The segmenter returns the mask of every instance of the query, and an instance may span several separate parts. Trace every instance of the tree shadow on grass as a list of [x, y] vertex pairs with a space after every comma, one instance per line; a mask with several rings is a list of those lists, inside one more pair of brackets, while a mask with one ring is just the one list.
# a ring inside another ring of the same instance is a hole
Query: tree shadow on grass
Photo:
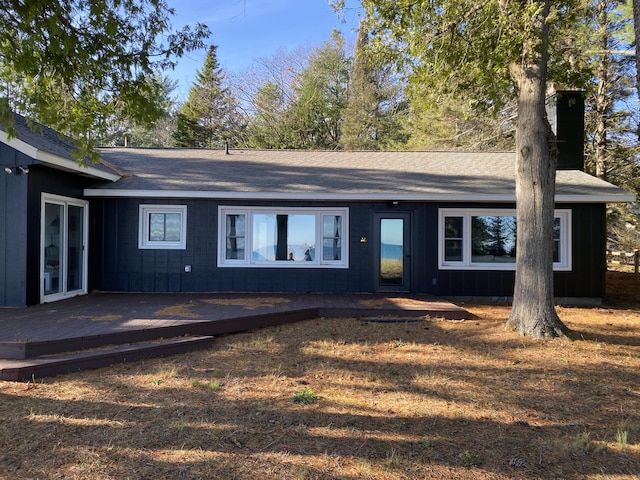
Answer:
[[[437, 320], [389, 325], [373, 325], [361, 320], [340, 319], [311, 321], [220, 338], [209, 351], [126, 365], [52, 379], [46, 383], [4, 387], [0, 392], [0, 471], [16, 478], [53, 476], [108, 478], [483, 478], [583, 478], [588, 475], [632, 475], [640, 469], [640, 420], [634, 407], [635, 373], [615, 364], [615, 357], [589, 358], [577, 343], [536, 343], [516, 338], [503, 342], [497, 328], [469, 322], [452, 324]], [[312, 388], [320, 400], [312, 405], [296, 405], [290, 396], [304, 388]], [[627, 428], [629, 447], [616, 442], [616, 431]], [[570, 355], [584, 356], [580, 365], [568, 361]], [[203, 388], [213, 379], [220, 380], [220, 388]]]

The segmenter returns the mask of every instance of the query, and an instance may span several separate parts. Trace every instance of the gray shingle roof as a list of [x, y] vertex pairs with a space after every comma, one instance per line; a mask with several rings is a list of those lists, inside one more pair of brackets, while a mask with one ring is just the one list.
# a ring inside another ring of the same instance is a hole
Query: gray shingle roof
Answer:
[[[283, 198], [320, 198], [333, 195], [348, 198], [384, 198], [435, 200], [439, 199], [460, 200], [482, 197], [509, 200], [515, 196], [514, 170], [514, 152], [448, 152], [384, 151], [369, 152], [274, 150], [231, 150], [229, 154], [218, 150], [194, 149], [161, 149], [109, 148], [100, 150], [100, 156], [127, 174], [115, 183], [101, 185], [86, 193], [93, 195], [102, 195], [179, 196], [228, 196], [256, 198], [270, 194]], [[582, 201], [627, 201], [633, 196], [625, 191], [580, 171], [558, 171], [556, 191], [558, 196], [585, 197]], [[609, 200], [594, 200], [604, 196]]]
[[[46, 153], [59, 158], [62, 162], [67, 161], [70, 169], [89, 175], [93, 169], [112, 175], [117, 173], [110, 167], [102, 163], [90, 164], [88, 168], [83, 168], [79, 166], [72, 153], [76, 150], [76, 146], [72, 139], [68, 138], [56, 131], [37, 122], [33, 122], [29, 121], [23, 116], [13, 113], [13, 127], [17, 134], [16, 138], [38, 151]], [[6, 131], [5, 127], [0, 126], [0, 130]], [[56, 166], [60, 167], [63, 165], [57, 164]]]

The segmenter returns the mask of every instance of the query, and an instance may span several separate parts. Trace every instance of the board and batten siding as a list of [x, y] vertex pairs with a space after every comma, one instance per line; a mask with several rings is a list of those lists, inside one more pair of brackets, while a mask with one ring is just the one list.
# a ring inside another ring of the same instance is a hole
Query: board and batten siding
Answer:
[[[513, 294], [514, 271], [466, 270], [438, 270], [438, 208], [514, 208], [504, 204], [416, 203], [406, 202], [393, 206], [386, 202], [293, 202], [219, 201], [211, 199], [183, 199], [92, 198], [90, 207], [91, 227], [90, 272], [91, 288], [104, 291], [145, 292], [305, 292], [367, 293], [375, 291], [374, 278], [375, 247], [372, 243], [375, 213], [411, 213], [411, 279], [412, 293], [423, 293], [449, 297], [509, 297]], [[349, 207], [349, 268], [217, 268], [218, 205], [258, 207], [306, 208]], [[605, 207], [599, 204], [556, 205], [572, 209], [572, 271], [555, 273], [556, 297], [587, 297], [600, 298], [604, 295]], [[140, 204], [187, 205], [187, 227], [186, 250], [138, 249], [139, 208]], [[191, 265], [191, 272], [185, 272], [185, 265]]]
[[31, 164], [31, 159], [22, 153], [5, 144], [0, 142], [0, 200], [4, 208], [0, 209], [0, 261], [1, 265], [0, 286], [0, 305], [4, 306], [21, 307], [27, 305], [27, 252], [25, 248], [25, 242], [27, 238], [27, 223], [28, 213], [27, 196], [29, 175], [18, 175], [5, 173], [4, 168]]
[[27, 255], [27, 305], [34, 305], [40, 303], [40, 262], [41, 216], [42, 194], [47, 193], [75, 199], [83, 199], [83, 190], [96, 181], [71, 173], [49, 168], [38, 164], [30, 166], [29, 176], [28, 198], [27, 243], [26, 249]]
[[[371, 206], [365, 203], [351, 205], [349, 213], [350, 225], [349, 268], [268, 268], [217, 267], [218, 205], [232, 205], [293, 208], [298, 207], [335, 207], [346, 206], [337, 204], [286, 202], [242, 202], [228, 203], [202, 199], [177, 200], [173, 199], [103, 199], [91, 199], [92, 237], [90, 254], [92, 269], [92, 288], [110, 291], [167, 292], [250, 291], [273, 292], [351, 292], [372, 291], [371, 243], [360, 244], [361, 235], [368, 236], [371, 229]], [[139, 204], [187, 205], [186, 250], [138, 249]], [[191, 272], [185, 272], [185, 265], [191, 265]]]
[[[603, 298], [605, 292], [606, 252], [606, 208], [604, 204], [556, 204], [556, 209], [571, 209], [571, 246], [572, 266], [570, 271], [555, 271], [554, 276], [554, 285], [555, 297], [559, 299], [585, 298], [596, 299]], [[433, 294], [450, 297], [476, 297], [507, 298], [513, 295], [515, 271], [464, 270], [438, 270], [437, 287]], [[442, 204], [438, 208], [477, 208], [478, 204]], [[504, 205], [492, 205], [493, 208], [505, 208]], [[513, 204], [506, 208], [515, 208]]]

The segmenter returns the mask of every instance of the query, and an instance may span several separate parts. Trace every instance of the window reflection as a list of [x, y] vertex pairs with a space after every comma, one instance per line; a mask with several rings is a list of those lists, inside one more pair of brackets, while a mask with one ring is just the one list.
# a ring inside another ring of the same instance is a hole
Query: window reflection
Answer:
[[181, 222], [181, 213], [149, 213], [149, 241], [158, 241], [179, 242], [180, 240]]
[[252, 260], [257, 261], [293, 261], [300, 262], [315, 260], [316, 216], [311, 214], [289, 214], [261, 213], [253, 215], [253, 239]]

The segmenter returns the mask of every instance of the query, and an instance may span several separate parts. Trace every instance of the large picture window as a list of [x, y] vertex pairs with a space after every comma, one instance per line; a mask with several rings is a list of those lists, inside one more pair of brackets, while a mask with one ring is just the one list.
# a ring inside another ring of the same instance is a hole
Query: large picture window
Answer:
[[[517, 224], [515, 210], [441, 209], [439, 216], [439, 268], [444, 269], [464, 269], [515, 270]], [[570, 210], [555, 210], [553, 258], [555, 270], [571, 270], [571, 239]]]
[[186, 249], [186, 219], [187, 207], [184, 205], [140, 205], [139, 214], [139, 249]]
[[348, 209], [342, 208], [315, 210], [301, 208], [279, 209], [255, 207], [219, 207], [219, 239], [218, 266], [288, 267], [293, 268], [307, 267], [336, 268], [344, 268], [348, 266], [348, 236], [345, 229], [348, 224]]

